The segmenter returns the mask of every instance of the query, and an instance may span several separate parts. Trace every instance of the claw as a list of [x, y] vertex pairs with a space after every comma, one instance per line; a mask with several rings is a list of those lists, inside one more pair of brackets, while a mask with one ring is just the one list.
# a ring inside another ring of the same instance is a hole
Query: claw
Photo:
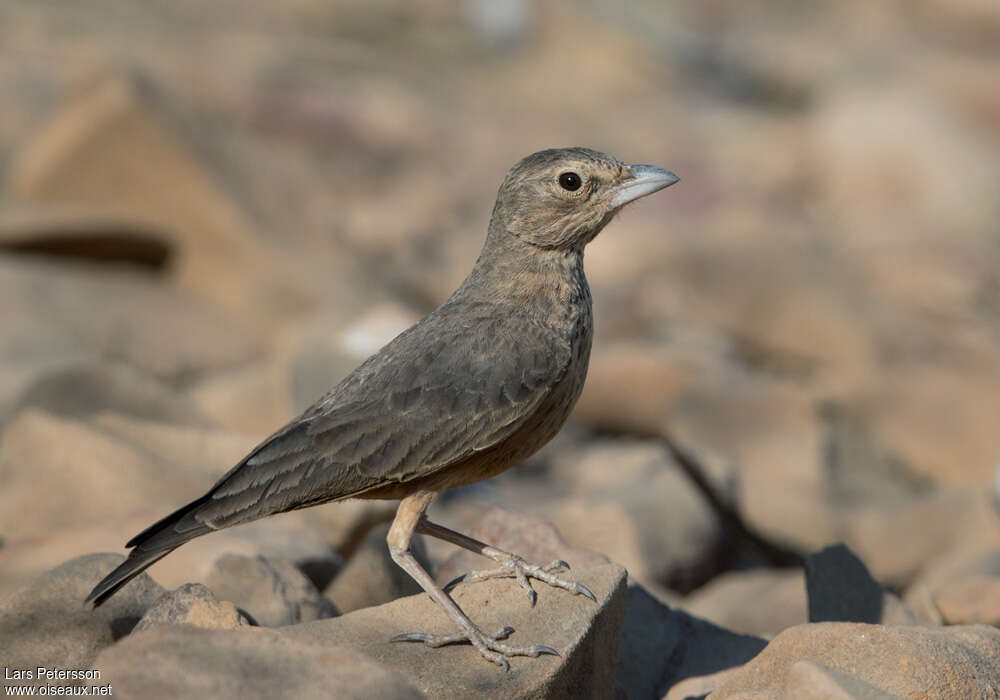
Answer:
[[449, 592], [457, 585], [465, 580], [468, 574], [463, 574], [448, 582], [443, 588], [444, 592]]
[[595, 603], [597, 603], [596, 597], [587, 587], [582, 584], [576, 583], [576, 593], [583, 595], [591, 600]]
[[403, 633], [395, 636], [390, 639], [390, 642], [426, 642], [432, 639], [431, 635], [424, 633]]
[[540, 655], [560, 655], [554, 648], [544, 645], [533, 645], [529, 647], [513, 647], [500, 643], [516, 631], [510, 626], [504, 626], [491, 636], [484, 634], [475, 627], [470, 631], [447, 635], [435, 635], [424, 633], [405, 633], [394, 636], [390, 642], [419, 642], [434, 648], [457, 643], [472, 643], [485, 659], [500, 666], [505, 672], [509, 670], [509, 664], [505, 657], [512, 656], [523, 656], [536, 657]]

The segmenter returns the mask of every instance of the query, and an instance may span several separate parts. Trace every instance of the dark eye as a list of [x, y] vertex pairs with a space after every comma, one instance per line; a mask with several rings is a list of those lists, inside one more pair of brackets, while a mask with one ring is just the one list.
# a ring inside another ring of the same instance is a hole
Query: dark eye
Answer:
[[576, 191], [582, 186], [582, 179], [576, 172], [565, 172], [559, 175], [558, 180], [559, 183], [562, 188], [569, 191]]

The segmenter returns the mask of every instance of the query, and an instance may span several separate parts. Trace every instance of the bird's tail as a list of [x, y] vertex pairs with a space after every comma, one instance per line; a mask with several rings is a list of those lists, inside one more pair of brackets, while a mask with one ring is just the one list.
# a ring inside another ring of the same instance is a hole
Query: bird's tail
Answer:
[[126, 546], [133, 548], [126, 560], [100, 581], [87, 597], [85, 604], [92, 602], [95, 608], [99, 606], [134, 577], [184, 543], [214, 529], [194, 518], [194, 514], [211, 496], [206, 495], [176, 511], [147, 528], [129, 541]]

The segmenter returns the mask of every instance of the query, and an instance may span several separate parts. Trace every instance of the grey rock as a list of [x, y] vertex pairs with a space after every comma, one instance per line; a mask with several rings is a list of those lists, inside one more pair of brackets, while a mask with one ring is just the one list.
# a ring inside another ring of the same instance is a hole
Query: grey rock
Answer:
[[136, 633], [101, 653], [93, 665], [102, 671], [102, 678], [93, 684], [111, 684], [115, 698], [159, 700], [187, 697], [211, 699], [247, 698], [256, 699], [344, 698], [350, 700], [381, 698], [388, 700], [416, 700], [424, 696], [401, 677], [354, 650], [342, 647], [324, 647], [289, 639], [274, 631], [251, 627], [244, 631], [210, 630], [182, 625], [155, 628]]
[[356, 611], [341, 617], [282, 628], [281, 635], [319, 647], [351, 646], [406, 678], [430, 698], [504, 697], [513, 699], [567, 697], [604, 699], [612, 696], [619, 632], [625, 613], [625, 569], [608, 563], [592, 568], [576, 567], [573, 572], [577, 580], [591, 589], [597, 598], [597, 605], [581, 596], [537, 584], [538, 601], [532, 609], [523, 590], [511, 579], [496, 579], [457, 587], [452, 594], [458, 604], [481, 629], [492, 631], [510, 625], [515, 631], [508, 641], [514, 644], [545, 644], [558, 650], [560, 657], [512, 658], [507, 674], [483, 660], [475, 649], [465, 644], [433, 649], [417, 643], [389, 643], [394, 635], [411, 632], [453, 633], [452, 623], [426, 595], [419, 595]]
[[0, 657], [6, 667], [27, 669], [39, 666], [62, 668], [91, 668], [99, 651], [129, 633], [164, 590], [146, 574], [142, 575], [118, 597], [95, 611], [84, 607], [83, 600], [95, 583], [125, 559], [122, 555], [106, 553], [85, 555], [69, 561], [47, 572], [0, 603]]
[[883, 609], [883, 590], [881, 585], [872, 577], [867, 568], [846, 546], [838, 543], [808, 556], [805, 562], [806, 583], [809, 611], [809, 622], [859, 622], [876, 623], [881, 621]]
[[227, 554], [218, 558], [205, 580], [205, 584], [221, 599], [233, 601], [237, 607], [248, 612], [256, 623], [266, 627], [276, 627], [331, 617], [338, 614], [332, 603], [320, 594], [310, 580], [290, 562], [284, 560], [233, 554]]
[[660, 603], [639, 586], [630, 586], [628, 590], [626, 615], [620, 634], [618, 662], [615, 671], [615, 682], [630, 699], [661, 697], [677, 684], [691, 678], [715, 674], [745, 664], [766, 646], [766, 640], [755, 636], [734, 633], [679, 610], [672, 609]]
[[251, 625], [250, 620], [229, 601], [219, 601], [211, 591], [203, 584], [191, 583], [182, 586], [161, 596], [136, 624], [133, 633], [156, 627], [183, 624], [210, 629], [236, 629]]

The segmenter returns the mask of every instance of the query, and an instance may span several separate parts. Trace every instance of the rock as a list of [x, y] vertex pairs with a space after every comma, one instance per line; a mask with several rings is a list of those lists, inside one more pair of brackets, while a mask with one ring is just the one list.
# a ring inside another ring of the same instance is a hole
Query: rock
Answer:
[[[563, 487], [567, 486], [580, 497], [545, 508], [546, 514], [573, 545], [597, 550], [626, 567], [638, 581], [653, 580], [683, 594], [702, 584], [722, 567], [726, 555], [720, 523], [700, 493], [678, 466], [666, 454], [663, 446], [654, 442], [627, 440], [601, 440], [575, 450], [565, 450], [552, 456], [553, 478]], [[710, 456], [702, 461], [710, 472], [706, 475], [723, 497], [736, 498], [736, 473], [731, 465]]]
[[108, 363], [122, 363], [168, 382], [178, 382], [203, 373], [250, 361], [261, 353], [264, 346], [249, 327], [205, 305], [198, 298], [164, 283], [162, 279], [128, 269], [104, 269], [98, 276], [86, 267], [60, 265], [40, 259], [16, 259], [0, 255], [0, 323], [11, 332], [0, 339], [0, 356], [7, 361], [39, 363], [42, 359], [78, 362], [95, 358]]
[[942, 585], [933, 595], [933, 600], [945, 623], [951, 625], [985, 624], [1000, 627], [1000, 576], [971, 576]]
[[230, 601], [219, 601], [207, 587], [201, 584], [191, 583], [162, 595], [146, 612], [133, 629], [133, 633], [156, 627], [183, 624], [209, 629], [238, 629], [252, 624]]
[[192, 403], [197, 406], [200, 412], [230, 430], [249, 435], [256, 435], [259, 441], [295, 416], [287, 363], [274, 354], [260, 361], [247, 364], [208, 375], [190, 387], [186, 393]]
[[5, 485], [0, 491], [0, 530], [11, 542], [43, 532], [116, 520], [149, 508], [165, 511], [190, 499], [193, 485], [202, 481], [200, 464], [173, 463], [169, 478], [165, 477], [164, 464], [139, 448], [133, 448], [91, 426], [30, 409], [4, 428], [0, 458], [0, 480]]
[[189, 471], [201, 475], [198, 483], [191, 484], [191, 488], [207, 490], [217, 478], [226, 472], [249, 452], [259, 441], [258, 437], [205, 426], [174, 425], [127, 415], [105, 412], [91, 422], [103, 434], [171, 466], [171, 472]]
[[811, 661], [799, 661], [791, 666], [785, 688], [788, 697], [804, 700], [894, 700], [899, 697], [888, 693], [847, 673], [836, 670]]
[[0, 655], [8, 668], [33, 669], [38, 666], [61, 668], [95, 668], [94, 660], [99, 651], [129, 633], [164, 590], [146, 574], [142, 574], [130, 585], [96, 609], [85, 608], [83, 601], [97, 582], [125, 559], [119, 554], [90, 554], [73, 559], [39, 576], [36, 580], [0, 602]]
[[833, 545], [807, 557], [805, 563], [806, 587], [809, 611], [808, 622], [833, 622], [837, 621], [877, 623], [882, 620], [884, 591], [879, 583], [873, 579], [864, 564], [845, 545]]
[[383, 303], [366, 310], [353, 319], [345, 320], [342, 313], [318, 315], [305, 324], [297, 343], [298, 349], [292, 362], [292, 392], [296, 411], [304, 410], [322, 396], [370, 356], [400, 333], [421, 319], [421, 315], [412, 309], [397, 303]]
[[930, 561], [954, 547], [976, 507], [975, 496], [967, 491], [956, 489], [942, 489], [918, 498], [894, 504], [884, 504], [876, 508], [859, 509], [845, 518], [845, 529], [842, 539], [863, 560], [868, 563], [874, 576], [888, 585], [902, 587], [913, 581], [921, 570]]
[[127, 365], [94, 359], [90, 361], [72, 360], [23, 364], [17, 363], [7, 368], [14, 381], [7, 385], [11, 391], [0, 390], [0, 425], [30, 406], [63, 418], [86, 420], [101, 412], [115, 412], [146, 420], [186, 426], [203, 425], [206, 421], [205, 415], [191, 402], [179, 396], [164, 383], [145, 373]]
[[416, 700], [424, 696], [403, 678], [356, 651], [345, 647], [327, 647], [296, 641], [270, 630], [250, 628], [240, 631], [200, 629], [189, 625], [170, 625], [135, 633], [104, 651], [93, 664], [103, 675], [94, 685], [112, 685], [114, 697], [150, 700], [166, 700], [180, 697], [219, 698], [327, 698], [334, 692], [336, 697], [351, 700], [382, 698], [389, 700]]
[[226, 554], [217, 560], [205, 580], [206, 584], [218, 598], [233, 601], [237, 607], [250, 613], [256, 623], [266, 627], [276, 627], [331, 617], [338, 614], [334, 606], [318, 592], [310, 580], [290, 562], [283, 560], [232, 554]]
[[621, 567], [607, 564], [590, 567], [578, 566], [574, 572], [578, 580], [596, 594], [597, 605], [585, 598], [537, 584], [538, 598], [535, 608], [530, 607], [523, 589], [510, 579], [495, 579], [455, 588], [453, 598], [478, 626], [491, 632], [508, 625], [516, 629], [507, 642], [514, 644], [546, 644], [559, 651], [560, 657], [512, 658], [508, 674], [482, 659], [476, 650], [465, 644], [433, 649], [417, 643], [389, 643], [393, 635], [410, 632], [453, 633], [452, 623], [434, 602], [423, 594], [356, 611], [338, 618], [282, 628], [281, 635], [315, 646], [330, 647], [345, 645], [355, 648], [408, 679], [427, 696], [441, 699], [501, 695], [506, 698], [540, 698], [558, 697], [603, 698], [612, 697], [618, 634], [625, 612], [625, 571]]
[[[625, 619], [620, 633], [618, 662], [615, 671], [615, 682], [628, 698], [648, 698], [661, 697], [680, 683], [696, 677], [711, 676], [716, 684], [722, 677], [717, 675], [747, 662], [764, 648], [768, 642], [758, 637], [734, 633], [675, 609], [662, 605], [639, 586], [629, 586]], [[687, 689], [693, 690], [691, 682]]]
[[[386, 540], [389, 525], [384, 525], [372, 530], [344, 567], [322, 593], [343, 613], [389, 602], [395, 599], [420, 593], [422, 589], [408, 574], [391, 559]], [[411, 551], [426, 570], [431, 570], [422, 536], [418, 535], [411, 542]]]
[[[821, 675], [828, 686], [831, 682], [850, 694], [851, 698], [882, 698], [872, 688], [894, 697], [976, 698], [991, 696], [1000, 685], [1000, 630], [983, 626], [937, 628], [913, 626], [889, 626], [852, 623], [816, 623], [789, 628], [777, 636], [760, 654], [724, 681], [713, 693], [713, 700], [771, 694], [781, 697], [810, 697], [800, 693]], [[810, 662], [822, 668], [800, 667], [792, 672], [799, 662]]]
[[[898, 83], [890, 88], [864, 83], [830, 91], [812, 113], [814, 171], [823, 200], [840, 219], [845, 230], [860, 238], [891, 221], [907, 224], [911, 241], [914, 233], [940, 222], [953, 227], [953, 235], [981, 228], [985, 214], [982, 204], [991, 200], [987, 183], [991, 165], [975, 155], [983, 148], [974, 131], [963, 128], [962, 117], [947, 104], [928, 94], [923, 84]], [[960, 173], [949, 183], [932, 183], [920, 174], [937, 168]], [[864, 128], [864, 137], [858, 138], [858, 128]], [[880, 238], [890, 237], [887, 231]]]
[[85, 87], [53, 116], [37, 135], [13, 156], [7, 179], [10, 194], [23, 202], [79, 206], [106, 211], [118, 217], [136, 218], [168, 235], [177, 256], [170, 272], [182, 286], [249, 321], [279, 318], [313, 303], [317, 297], [304, 273], [305, 260], [294, 264], [287, 253], [259, 237], [249, 219], [220, 182], [223, 169], [214, 169], [180, 133], [184, 132], [163, 95], [155, 95], [149, 84], [130, 76], [109, 74]]
[[[575, 568], [589, 568], [607, 563], [607, 557], [589, 550], [572, 548], [563, 539], [552, 523], [494, 506], [485, 513], [479, 523], [467, 534], [475, 539], [503, 550], [520, 556], [530, 563], [545, 564], [557, 559], [567, 562], [572, 568], [566, 578], [572, 578]], [[471, 571], [491, 568], [492, 561], [471, 551], [459, 549], [436, 569], [435, 578], [439, 584], [445, 585], [457, 577]]]
[[683, 603], [684, 609], [691, 614], [703, 618], [734, 632], [771, 637], [789, 627], [807, 622], [808, 614], [805, 582], [802, 571], [762, 570], [734, 571], [723, 574], [688, 596]]

